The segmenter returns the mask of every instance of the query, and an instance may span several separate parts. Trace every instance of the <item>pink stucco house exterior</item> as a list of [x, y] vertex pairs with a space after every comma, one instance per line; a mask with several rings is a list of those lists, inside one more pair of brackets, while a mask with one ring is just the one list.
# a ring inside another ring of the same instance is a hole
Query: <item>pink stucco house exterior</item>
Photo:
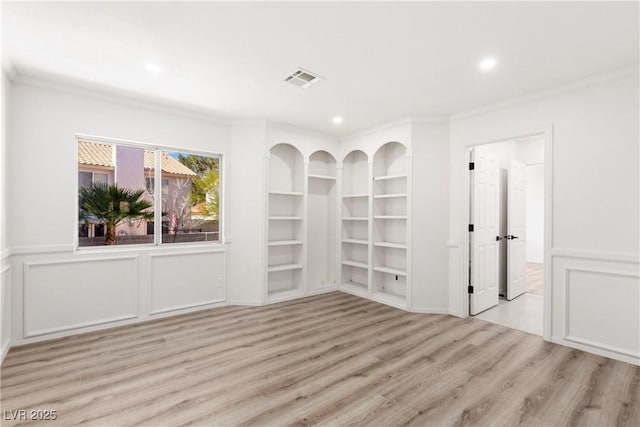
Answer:
[[[95, 183], [102, 182], [132, 189], [145, 189], [145, 199], [153, 202], [155, 163], [154, 151], [147, 151], [140, 148], [106, 144], [88, 141], [79, 141], [78, 156], [79, 186], [84, 187]], [[162, 181], [162, 210], [167, 213], [169, 232], [174, 232], [191, 213], [190, 195], [191, 191], [191, 181], [197, 174], [167, 153], [161, 153]], [[145, 221], [133, 221], [117, 226], [117, 238], [153, 235], [153, 224]], [[97, 237], [103, 235], [102, 225], [98, 224], [80, 224], [80, 237]], [[154, 203], [154, 209], [160, 209], [159, 203]], [[142, 243], [144, 239], [137, 238], [135, 242]]]

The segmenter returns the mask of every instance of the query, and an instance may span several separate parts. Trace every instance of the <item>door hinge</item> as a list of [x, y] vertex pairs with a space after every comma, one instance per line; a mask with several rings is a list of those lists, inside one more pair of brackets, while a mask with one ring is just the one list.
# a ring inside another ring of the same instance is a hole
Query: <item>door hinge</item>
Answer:
[[468, 231], [470, 232], [474, 232], [474, 224], [469, 224], [468, 227]]
[[473, 294], [474, 292], [474, 287], [471, 285], [469, 285], [468, 288], [468, 292], [469, 294]]
[[474, 170], [475, 166], [475, 163], [474, 162], [470, 162], [469, 165], [469, 169], [470, 171]]

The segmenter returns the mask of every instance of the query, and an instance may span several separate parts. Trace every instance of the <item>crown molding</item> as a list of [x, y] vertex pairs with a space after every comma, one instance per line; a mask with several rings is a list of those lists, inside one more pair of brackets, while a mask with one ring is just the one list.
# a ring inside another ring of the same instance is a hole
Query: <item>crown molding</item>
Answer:
[[181, 103], [162, 98], [103, 85], [65, 77], [59, 75], [25, 70], [18, 68], [15, 77], [11, 80], [14, 84], [56, 91], [73, 95], [86, 97], [98, 100], [121, 104], [132, 107], [194, 119], [207, 121], [226, 126], [231, 126], [231, 120], [219, 116], [207, 109]]
[[543, 99], [550, 98], [562, 94], [602, 84], [627, 77], [633, 75], [638, 75], [640, 70], [638, 66], [631, 66], [611, 72], [589, 77], [572, 82], [568, 84], [557, 86], [518, 97], [516, 97], [479, 107], [461, 111], [450, 115], [448, 120], [451, 122], [465, 119], [495, 111], [497, 111]]

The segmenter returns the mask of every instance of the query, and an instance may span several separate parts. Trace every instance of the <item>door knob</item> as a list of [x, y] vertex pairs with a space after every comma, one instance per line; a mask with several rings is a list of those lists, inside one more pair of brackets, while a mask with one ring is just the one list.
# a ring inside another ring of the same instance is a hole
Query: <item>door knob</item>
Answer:
[[520, 237], [512, 235], [508, 235], [504, 237], [505, 239], [510, 240], [518, 239]]

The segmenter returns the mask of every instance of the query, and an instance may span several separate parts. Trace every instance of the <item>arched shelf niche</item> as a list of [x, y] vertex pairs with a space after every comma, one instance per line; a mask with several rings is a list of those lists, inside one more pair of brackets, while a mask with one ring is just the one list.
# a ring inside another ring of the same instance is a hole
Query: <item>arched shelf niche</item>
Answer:
[[267, 252], [268, 256], [267, 273], [267, 297], [272, 298], [282, 298], [293, 297], [304, 291], [304, 220], [305, 216], [304, 207], [304, 164], [303, 157], [299, 150], [290, 144], [282, 143], [273, 146], [270, 150], [268, 166], [268, 194], [267, 209], [268, 215], [267, 238]]
[[404, 145], [398, 142], [389, 142], [380, 147], [374, 155], [373, 163], [372, 208], [373, 225], [372, 230], [372, 291], [374, 299], [380, 299], [403, 306], [407, 305], [408, 277], [408, 225], [409, 216], [408, 202], [409, 194], [408, 175], [409, 169], [407, 149]]
[[311, 154], [309, 158], [308, 175], [307, 210], [308, 214], [307, 221], [308, 252], [307, 263], [307, 293], [313, 293], [331, 287], [335, 288], [337, 284], [337, 205], [336, 160], [334, 156], [326, 151], [320, 150]]
[[361, 296], [369, 297], [369, 249], [370, 241], [369, 234], [370, 176], [368, 156], [362, 150], [355, 150], [344, 156], [342, 172], [341, 216], [341, 278], [340, 289]]

